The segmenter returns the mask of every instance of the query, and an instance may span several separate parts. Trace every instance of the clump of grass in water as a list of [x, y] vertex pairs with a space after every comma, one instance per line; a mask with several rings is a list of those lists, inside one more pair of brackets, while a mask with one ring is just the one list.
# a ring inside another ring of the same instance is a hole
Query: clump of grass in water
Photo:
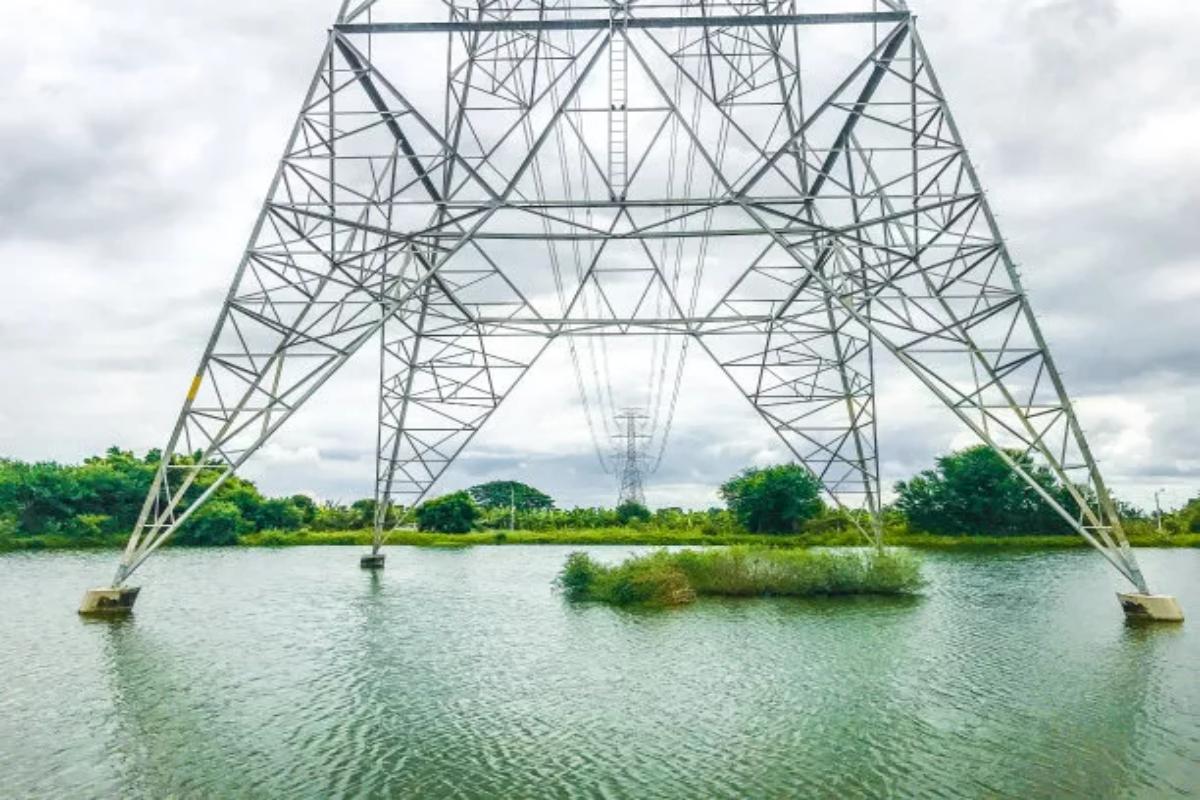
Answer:
[[821, 552], [741, 546], [711, 551], [685, 550], [673, 553], [663, 550], [632, 558], [612, 567], [599, 564], [583, 552], [571, 553], [555, 582], [570, 601], [592, 600], [618, 605], [679, 605], [689, 603], [698, 596], [729, 596], [733, 597], [873, 594], [890, 595], [913, 593], [923, 585], [919, 560], [906, 551]]

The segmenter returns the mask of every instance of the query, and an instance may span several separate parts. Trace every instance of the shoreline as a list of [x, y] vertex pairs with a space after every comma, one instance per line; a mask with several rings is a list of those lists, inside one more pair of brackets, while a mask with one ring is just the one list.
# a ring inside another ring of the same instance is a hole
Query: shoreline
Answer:
[[[388, 536], [385, 545], [453, 548], [474, 546], [531, 545], [717, 546], [740, 545], [762, 545], [787, 548], [865, 546], [867, 542], [856, 532], [833, 532], [786, 535], [771, 535], [740, 533], [715, 534], [670, 530], [614, 528], [543, 531], [475, 531], [464, 534], [430, 533], [406, 530], [396, 531]], [[1053, 550], [1090, 547], [1081, 537], [1072, 535], [970, 536], [947, 536], [907, 533], [884, 533], [884, 545], [922, 550]], [[244, 535], [234, 547], [369, 546], [372, 538], [370, 529], [340, 531], [268, 531]], [[125, 546], [125, 536], [83, 542], [54, 536], [36, 536], [0, 541], [0, 553], [20, 552], [117, 550]], [[1130, 545], [1136, 548], [1200, 548], [1200, 532], [1165, 536], [1130, 536]]]

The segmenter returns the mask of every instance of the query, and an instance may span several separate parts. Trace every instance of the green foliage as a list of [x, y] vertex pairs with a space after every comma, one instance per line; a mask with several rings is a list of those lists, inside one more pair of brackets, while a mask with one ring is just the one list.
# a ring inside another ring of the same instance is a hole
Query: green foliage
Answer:
[[175, 537], [176, 544], [191, 546], [223, 546], [237, 544], [239, 535], [249, 530], [253, 526], [242, 515], [237, 505], [229, 500], [215, 500], [202, 505], [180, 529]]
[[624, 525], [628, 525], [635, 522], [646, 522], [650, 520], [652, 515], [647, 507], [634, 501], [627, 501], [616, 507], [616, 514], [619, 524]]
[[[1172, 534], [1181, 533], [1200, 533], [1200, 496], [1192, 499], [1176, 512], [1164, 515], [1163, 524], [1164, 530]], [[1156, 523], [1153, 528], [1157, 529]]]
[[[451, 521], [456, 543], [541, 543], [678, 545], [748, 543], [859, 545], [863, 513], [822, 508], [814, 481], [798, 466], [745, 471], [721, 487], [730, 509], [686, 510], [672, 506], [651, 512], [643, 507], [557, 509], [542, 493], [521, 483], [499, 481], [471, 488], [488, 492], [501, 501], [497, 508], [478, 507], [469, 522]], [[141, 458], [115, 447], [76, 466], [0, 459], [0, 550], [57, 547], [115, 546], [123, 542], [135, 521], [162, 456], [154, 449]], [[987, 535], [1017, 537], [1012, 546], [1049, 546], [1030, 533], [1064, 534], [1069, 528], [988, 449], [976, 448], [940, 458], [938, 467], [899, 485], [900, 501], [883, 515], [886, 541], [922, 547], [969, 546], [950, 534], [966, 534], [982, 547], [1008, 546]], [[218, 490], [209, 502], [228, 504], [210, 512], [200, 508], [173, 543], [229, 542], [235, 536], [250, 544], [368, 542], [376, 510], [373, 499], [319, 504], [305, 495], [265, 498], [253, 483], [233, 475]], [[1161, 533], [1155, 519], [1129, 504], [1117, 502], [1132, 543], [1149, 546], [1192, 546], [1200, 536], [1200, 497], [1164, 516]], [[389, 541], [429, 546], [440, 533], [430, 525], [427, 509], [425, 533], [399, 531]], [[1066, 492], [1045, 469], [1035, 471], [1039, 481], [1069, 509], [1074, 508]], [[188, 491], [185, 504], [194, 500], [218, 478], [218, 470], [204, 470]], [[385, 524], [389, 527], [416, 517], [415, 510], [389, 506]], [[518, 498], [514, 532], [508, 533], [511, 522], [506, 496], [509, 485]], [[173, 456], [175, 464], [196, 463], [198, 454]], [[1077, 542], [1075, 538], [1058, 535], [1059, 545]]]
[[350, 510], [355, 514], [356, 527], [369, 528], [374, 528], [377, 505], [375, 498], [365, 498], [354, 501], [350, 506]]
[[[589, 531], [619, 527], [624, 525], [617, 509], [611, 508], [576, 508], [521, 511], [516, 512], [516, 529], [526, 531], [561, 531], [576, 530]], [[676, 508], [667, 508], [654, 513], [638, 510], [630, 517], [632, 523], [652, 526], [655, 530], [713, 535], [741, 532], [737, 522], [727, 510], [715, 508], [701, 511], [686, 511]], [[482, 528], [507, 529], [511, 526], [508, 508], [483, 509], [477, 523]]]
[[289, 498], [291, 505], [295, 507], [300, 514], [302, 525], [310, 525], [314, 520], [316, 516], [318, 507], [316, 503], [311, 497], [301, 494], [297, 494]]
[[[939, 457], [935, 470], [927, 470], [910, 480], [897, 483], [897, 507], [906, 517], [910, 526], [915, 530], [941, 535], [971, 535], [1068, 534], [1072, 529], [1028, 484], [1014, 473], [995, 451], [984, 444]], [[1014, 450], [1007, 454], [1028, 471], [1042, 488], [1069, 510], [1076, 506], [1066, 488], [1060, 485], [1048, 469], [1034, 464], [1029, 456]]]
[[321, 531], [346, 530], [366, 527], [360, 524], [360, 514], [349, 507], [330, 502], [325, 502], [315, 510], [313, 521], [308, 525], [311, 529]]
[[558, 575], [555, 582], [557, 587], [563, 592], [567, 599], [577, 601], [588, 599], [597, 576], [602, 572], [603, 568], [584, 552], [572, 552], [568, 557], [562, 570]]
[[105, 531], [111, 521], [111, 517], [103, 514], [81, 514], [75, 516], [73, 527], [80, 539], [95, 542], [102, 542], [105, 537]]
[[746, 530], [757, 533], [793, 533], [805, 522], [823, 512], [824, 506], [820, 498], [821, 486], [818, 480], [802, 467], [793, 463], [762, 468], [749, 468], [720, 486], [719, 492], [738, 521]]
[[[372, 541], [372, 530], [316, 531], [307, 530], [291, 531], [280, 531], [272, 530], [245, 534], [239, 537], [239, 545], [255, 547], [260, 546], [273, 547], [280, 546], [325, 545], [345, 546], [352, 545], [370, 545]], [[431, 534], [420, 534], [424, 536], [434, 536]]]
[[259, 530], [273, 529], [278, 530], [291, 530], [298, 529], [304, 523], [304, 511], [293, 503], [291, 498], [285, 499], [270, 499], [263, 502], [258, 505], [251, 519], [254, 529]]
[[[51, 541], [80, 545], [114, 543], [127, 535], [134, 524], [162, 456], [159, 451], [150, 451], [143, 459], [113, 446], [102, 456], [88, 458], [81, 465], [61, 465], [51, 462], [32, 464], [11, 460], [0, 460], [0, 538]], [[228, 542], [240, 532], [274, 528], [292, 530], [300, 527], [313, 503], [309, 498], [268, 500], [248, 481], [233, 476], [220, 487], [210, 503], [226, 504], [212, 513], [201, 507], [173, 541], [180, 543]], [[216, 471], [202, 471], [186, 496], [187, 503], [195, 500], [217, 477]], [[195, 456], [176, 456], [176, 463], [194, 463]]]
[[604, 566], [583, 553], [571, 553], [555, 583], [570, 601], [593, 600], [618, 605], [668, 606], [689, 603], [698, 596], [733, 596], [740, 597], [872, 594], [893, 595], [914, 593], [924, 584], [918, 559], [906, 551], [855, 551], [839, 552], [737, 546], [724, 549], [669, 551], [663, 550], [632, 558], [616, 566]]
[[[619, 524], [615, 510], [599, 508], [575, 508], [571, 509], [537, 509], [525, 511], [518, 510], [516, 514], [516, 528], [520, 530], [542, 531], [572, 529], [589, 529], [615, 526]], [[510, 514], [508, 508], [483, 508], [478, 522], [483, 528], [510, 528]]]
[[679, 605], [695, 599], [695, 593], [691, 588], [684, 572], [671, 562], [665, 552], [653, 556], [631, 559], [612, 568], [601, 565], [582, 552], [572, 553], [556, 580], [556, 584], [570, 601], [599, 600], [616, 605]]
[[467, 491], [477, 504], [483, 509], [509, 509], [512, 504], [519, 511], [549, 510], [555, 506], [551, 497], [531, 486], [517, 481], [493, 481], [468, 488]]
[[422, 531], [433, 531], [447, 533], [465, 533], [471, 530], [479, 512], [478, 506], [467, 492], [459, 491], [425, 502], [416, 508], [416, 517], [418, 528]]
[[923, 585], [919, 562], [910, 552], [899, 550], [879, 550], [825, 551], [801, 549], [768, 549], [739, 546], [724, 550], [684, 551], [674, 554], [698, 594], [729, 596], [791, 596], [869, 594], [901, 594], [914, 592]]

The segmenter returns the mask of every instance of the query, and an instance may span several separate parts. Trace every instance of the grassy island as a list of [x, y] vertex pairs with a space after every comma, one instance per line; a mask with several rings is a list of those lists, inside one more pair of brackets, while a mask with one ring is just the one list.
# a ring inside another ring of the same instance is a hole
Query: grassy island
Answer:
[[605, 566], [582, 552], [571, 553], [555, 583], [571, 601], [597, 601], [622, 606], [670, 606], [687, 604], [702, 596], [745, 597], [797, 597], [821, 595], [898, 595], [915, 593], [923, 584], [919, 561], [910, 552], [868, 549], [844, 552], [736, 546], [717, 550], [658, 551], [645, 555], [632, 557], [615, 566]]

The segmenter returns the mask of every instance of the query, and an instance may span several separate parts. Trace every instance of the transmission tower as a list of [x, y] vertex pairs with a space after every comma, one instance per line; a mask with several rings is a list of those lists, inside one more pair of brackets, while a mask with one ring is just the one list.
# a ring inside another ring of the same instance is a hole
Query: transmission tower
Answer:
[[640, 432], [643, 421], [649, 419], [646, 414], [636, 409], [626, 409], [615, 418], [619, 427], [623, 428], [623, 432], [617, 436], [623, 444], [619, 451], [617, 461], [620, 466], [620, 479], [618, 497], [618, 506], [629, 502], [645, 506], [644, 483], [645, 456], [640, 445], [641, 441], [649, 438], [647, 434]]
[[[379, 555], [387, 506], [419, 502], [553, 341], [572, 338], [571, 355], [618, 334], [678, 337], [714, 359], [739, 391], [870, 539], [879, 540], [880, 494], [876, 440], [875, 359], [889, 357], [908, 371], [1139, 591], [1148, 591], [915, 24], [904, 0], [788, 0], [656, 0], [646, 3], [587, 0], [345, 0], [328, 36], [244, 256], [193, 378], [150, 491], [108, 592], [120, 597], [125, 581], [367, 342], [381, 342], [375, 556]], [[1060, 480], [1067, 496], [1049, 494], [1017, 450]]]

